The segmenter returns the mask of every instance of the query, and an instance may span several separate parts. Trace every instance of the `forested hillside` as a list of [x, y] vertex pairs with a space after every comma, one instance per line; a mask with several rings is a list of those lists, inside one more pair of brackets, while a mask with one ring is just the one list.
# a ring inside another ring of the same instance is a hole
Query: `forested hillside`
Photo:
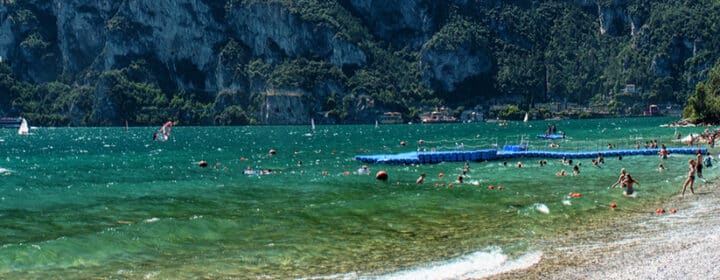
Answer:
[[[525, 111], [547, 101], [604, 107], [615, 115], [639, 114], [650, 104], [685, 104], [718, 59], [720, 51], [720, 0], [569, 0], [565, 1], [497, 0], [395, 0], [208, 0], [102, 1], [80, 0], [51, 1], [39, 0], [0, 0], [0, 116], [25, 116], [34, 125], [120, 125], [126, 120], [133, 125], [158, 124], [169, 119], [185, 125], [308, 124], [310, 118], [327, 123], [370, 123], [385, 111], [400, 111], [407, 121], [417, 117], [422, 110], [444, 105], [456, 110], [498, 104], [515, 104]], [[633, 91], [623, 90], [630, 84], [635, 86]]]

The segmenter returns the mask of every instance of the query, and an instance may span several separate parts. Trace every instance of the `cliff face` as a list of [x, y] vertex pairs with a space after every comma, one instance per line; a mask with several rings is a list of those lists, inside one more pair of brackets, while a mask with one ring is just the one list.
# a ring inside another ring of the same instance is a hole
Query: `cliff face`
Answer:
[[[36, 84], [59, 81], [79, 87], [91, 87], [93, 95], [91, 124], [120, 124], [120, 106], [112, 102], [113, 80], [99, 78], [102, 73], [119, 69], [132, 82], [156, 85], [166, 96], [139, 103], [138, 107], [176, 106], [180, 112], [187, 101], [213, 103], [211, 114], [219, 114], [229, 107], [241, 106], [249, 116], [261, 123], [303, 123], [320, 112], [339, 110], [348, 114], [337, 114], [348, 120], [361, 121], [385, 109], [422, 104], [418, 98], [401, 103], [396, 95], [376, 104], [386, 93], [405, 91], [439, 93], [435, 97], [473, 94], [460, 84], [480, 76], [492, 78], [502, 66], [497, 54], [510, 54], [530, 57], [529, 53], [540, 53], [538, 60], [546, 64], [542, 53], [549, 53], [540, 27], [521, 26], [504, 16], [512, 13], [542, 20], [545, 12], [538, 1], [481, 1], [351, 0], [299, 3], [281, 0], [263, 1], [156, 0], [151, 1], [71, 0], [26, 0], [0, 5], [0, 56], [10, 64], [16, 79]], [[644, 13], [628, 7], [636, 1], [577, 0], [558, 4], [567, 9], [577, 9], [597, 20], [588, 24], [594, 27], [596, 37], [629, 38], [626, 44], [638, 49], [651, 51], [657, 43]], [[659, 78], [683, 75], [677, 65], [696, 55], [700, 40], [680, 35], [643, 67]], [[472, 29], [483, 29], [468, 36], [452, 28], [468, 28], [457, 22], [472, 21]], [[70, 104], [61, 114], [72, 115], [69, 122], [78, 126], [77, 107]], [[286, 94], [268, 96], [267, 91], [301, 92], [302, 99]], [[500, 92], [509, 86], [487, 83], [480, 85]], [[705, 70], [707, 62], [694, 63], [692, 73]], [[138, 74], [132, 74], [138, 62], [148, 68]], [[370, 111], [371, 106], [354, 106], [369, 99], [377, 106]], [[286, 109], [267, 110], [268, 103], [275, 104]], [[1, 104], [5, 112], [22, 110]], [[405, 65], [406, 73], [394, 70], [399, 64]], [[695, 81], [703, 76], [688, 75]], [[178, 96], [184, 99], [171, 104]]]

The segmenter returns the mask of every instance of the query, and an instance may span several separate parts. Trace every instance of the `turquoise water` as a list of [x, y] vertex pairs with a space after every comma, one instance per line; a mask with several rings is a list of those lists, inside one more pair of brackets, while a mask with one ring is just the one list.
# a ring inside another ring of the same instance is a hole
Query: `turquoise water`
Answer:
[[[592, 167], [589, 159], [582, 159], [579, 176], [556, 177], [556, 171], [573, 169], [551, 158], [543, 168], [533, 159], [516, 159], [503, 166], [502, 162], [473, 162], [464, 184], [449, 186], [462, 171], [464, 163], [411, 166], [369, 165], [371, 172], [388, 171], [389, 182], [376, 181], [373, 176], [354, 174], [363, 164], [352, 159], [355, 154], [397, 153], [415, 150], [418, 139], [423, 139], [425, 149], [452, 149], [461, 144], [470, 149], [517, 143], [522, 135], [529, 136], [531, 149], [548, 149], [549, 140], [536, 140], [534, 135], [543, 133], [548, 122], [533, 121], [501, 127], [495, 124], [460, 124], [361, 126], [321, 126], [311, 135], [305, 126], [244, 127], [175, 127], [169, 142], [151, 142], [153, 128], [41, 128], [21, 137], [12, 130], [0, 130], [0, 278], [94, 277], [151, 278], [235, 277], [240, 278], [296, 278], [341, 275], [372, 277], [394, 272], [433, 267], [452, 259], [487, 252], [493, 258], [519, 258], [531, 252], [541, 252], [549, 241], [572, 231], [605, 224], [606, 220], [640, 212], [651, 212], [657, 204], [678, 193], [691, 155], [674, 155], [663, 162], [667, 170], [658, 173], [659, 157], [645, 156], [610, 158], [599, 168]], [[660, 118], [573, 120], [553, 122], [571, 138], [560, 143], [560, 150], [604, 150], [609, 142], [623, 149], [655, 139], [672, 147], [681, 145], [673, 142], [675, 129], [658, 127], [674, 119]], [[637, 197], [624, 197], [619, 188], [609, 189], [623, 166], [638, 180]], [[243, 175], [247, 168], [274, 170], [269, 175]], [[681, 134], [700, 133], [705, 128], [679, 128]], [[415, 185], [415, 179], [423, 172], [429, 175], [423, 185]], [[474, 266], [496, 266], [496, 259], [481, 261]], [[705, 169], [705, 177], [715, 177], [716, 169]], [[210, 163], [207, 169], [196, 166], [201, 159]], [[568, 198], [570, 192], [583, 193], [581, 198]], [[548, 215], [538, 210], [538, 204], [549, 208]], [[503, 190], [488, 190], [487, 185], [503, 186]], [[619, 206], [614, 212], [608, 209], [611, 201]], [[519, 160], [525, 164], [521, 169], [513, 166]], [[275, 156], [268, 156], [270, 148], [278, 150]]]

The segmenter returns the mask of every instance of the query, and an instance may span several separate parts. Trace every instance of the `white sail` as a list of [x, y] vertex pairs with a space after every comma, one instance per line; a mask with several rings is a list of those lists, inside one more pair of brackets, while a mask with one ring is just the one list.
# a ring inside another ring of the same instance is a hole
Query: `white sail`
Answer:
[[376, 119], [375, 126], [375, 128], [378, 128], [379, 127], [379, 123]]
[[529, 118], [529, 116], [527, 112], [524, 117], [523, 122], [528, 122]]
[[21, 135], [25, 135], [29, 134], [29, 127], [27, 121], [23, 117], [20, 128], [18, 130], [18, 134]]
[[314, 119], [311, 119], [311, 130], [314, 131], [315, 131], [315, 126]]

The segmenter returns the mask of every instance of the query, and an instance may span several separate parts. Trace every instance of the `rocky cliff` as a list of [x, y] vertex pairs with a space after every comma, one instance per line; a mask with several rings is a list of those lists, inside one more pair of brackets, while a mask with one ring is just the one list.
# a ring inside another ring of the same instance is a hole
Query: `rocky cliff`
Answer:
[[[702, 52], [715, 44], [700, 36], [680, 33], [664, 43], [651, 22], [651, 10], [642, 9], [643, 1], [618, 0], [536, 1], [414, 1], [345, 0], [339, 1], [166, 0], [144, 1], [53, 0], [4, 1], [0, 8], [0, 55], [11, 68], [14, 79], [36, 85], [57, 81], [72, 86], [74, 93], [92, 91], [93, 105], [84, 111], [70, 101], [45, 114], [65, 115], [69, 124], [120, 124], [129, 114], [120, 110], [150, 111], [167, 108], [170, 115], [189, 123], [212, 123], [228, 115], [227, 108], [242, 108], [243, 119], [264, 123], [302, 123], [318, 114], [328, 116], [328, 122], [364, 121], [386, 109], [409, 111], [409, 107], [421, 108], [445, 100], [474, 100], [474, 92], [481, 91], [496, 94], [498, 98], [539, 98], [518, 90], [535, 79], [563, 85], [571, 81], [549, 81], [567, 69], [554, 66], [555, 53], [572, 62], [578, 51], [553, 42], [550, 34], [580, 32], [596, 41], [583, 46], [604, 53], [609, 61], [602, 68], [612, 69], [613, 59], [623, 60], [624, 46], [655, 55], [646, 61], [623, 67], [650, 69], [649, 74], [661, 78], [686, 76], [688, 82], [696, 82], [716, 57]], [[28, 113], [22, 102], [10, 100], [0, 104], [5, 113]], [[546, 69], [524, 79], [522, 65]], [[549, 91], [538, 95], [551, 100], [556, 93], [565, 99], [575, 93]], [[564, 20], [579, 25], [568, 30], [556, 24]], [[601, 71], [587, 74], [600, 80], [610, 77]], [[626, 83], [628, 78], [617, 77], [617, 81], [598, 81], [607, 84]], [[24, 100], [22, 92], [6, 93], [16, 100]], [[690, 71], [679, 64], [694, 58]], [[118, 70], [118, 78], [109, 79], [103, 74]], [[130, 97], [135, 107], [117, 104]], [[282, 104], [283, 110], [267, 109], [269, 104]], [[135, 88], [135, 93], [117, 92], [120, 88]], [[291, 92], [299, 94], [267, 94], [270, 92]], [[598, 92], [606, 92], [609, 88], [593, 88]], [[644, 86], [651, 88], [654, 82], [648, 80]], [[604, 46], [607, 42], [621, 46]], [[566, 18], [576, 12], [577, 18]]]

